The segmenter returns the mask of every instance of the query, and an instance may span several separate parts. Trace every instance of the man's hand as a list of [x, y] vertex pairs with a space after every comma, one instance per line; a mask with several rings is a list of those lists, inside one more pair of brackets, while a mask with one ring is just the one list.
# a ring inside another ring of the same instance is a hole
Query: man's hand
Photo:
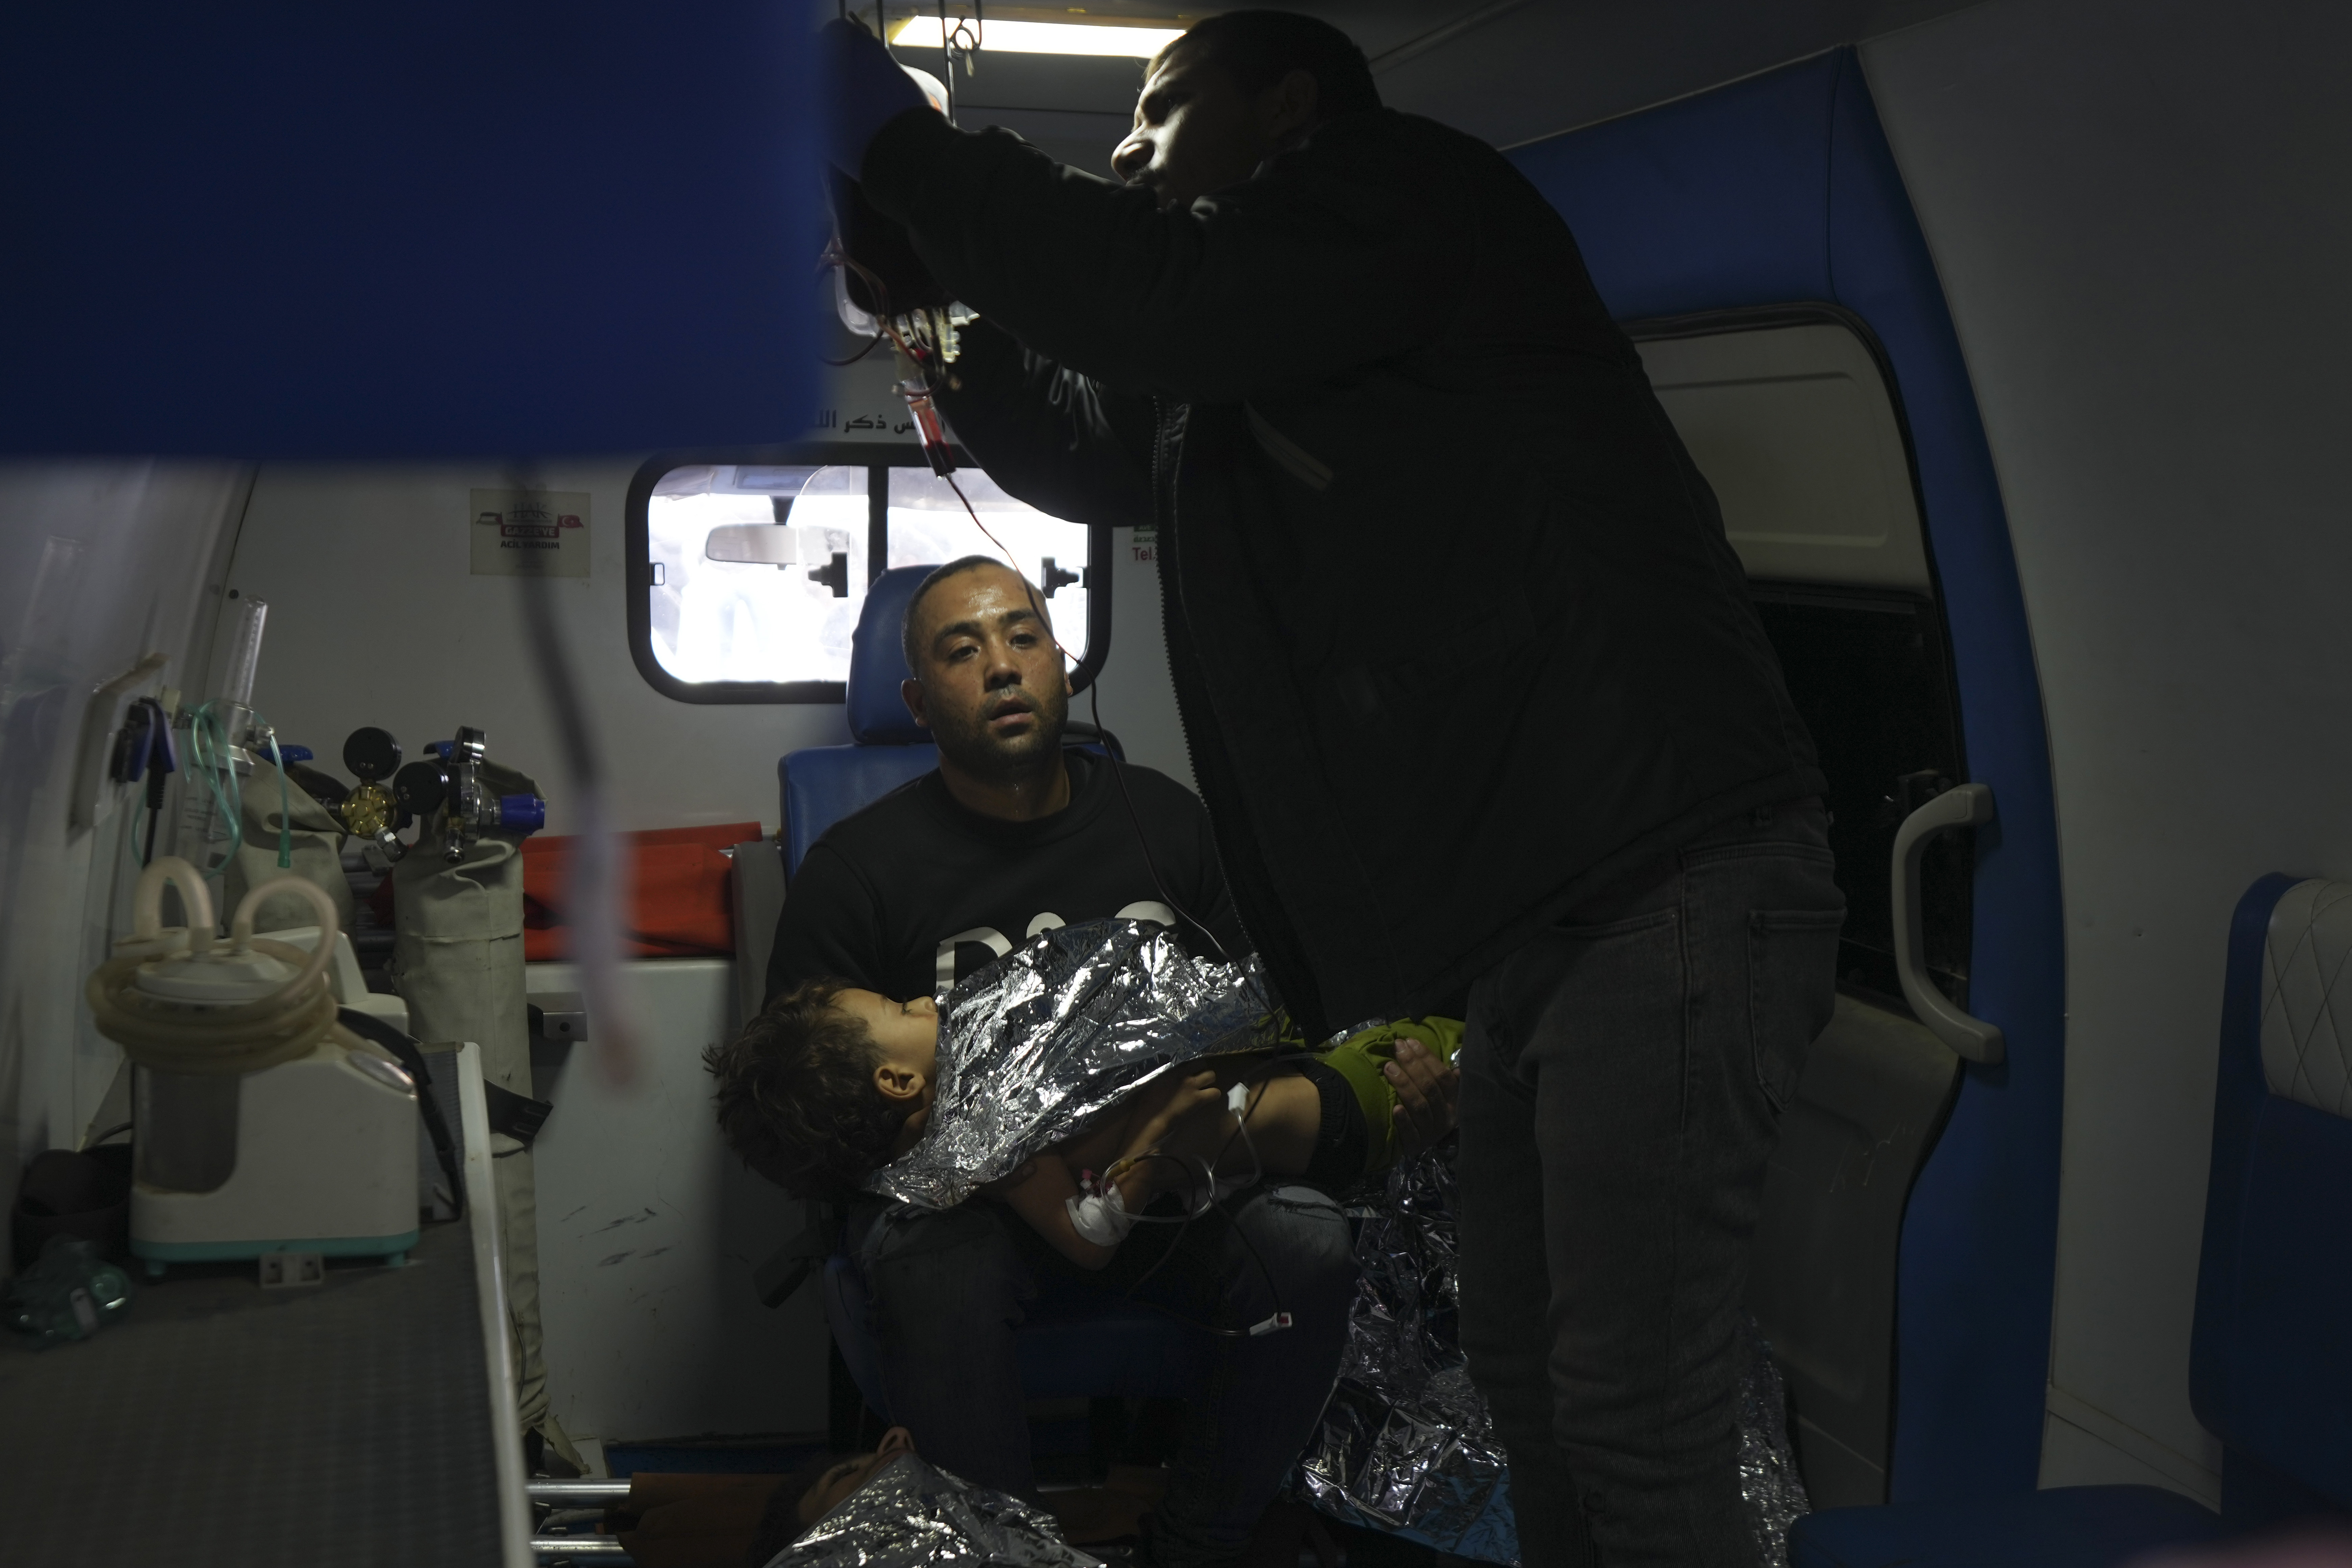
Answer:
[[928, 105], [923, 92], [895, 60], [882, 42], [862, 27], [836, 19], [820, 29], [819, 70], [827, 89], [826, 151], [827, 161], [853, 181], [859, 178], [866, 148], [882, 127], [903, 111]]
[[1418, 1152], [1444, 1139], [1455, 1127], [1459, 1073], [1416, 1039], [1400, 1039], [1393, 1058], [1381, 1069], [1399, 1098], [1394, 1121], [1400, 1158]]

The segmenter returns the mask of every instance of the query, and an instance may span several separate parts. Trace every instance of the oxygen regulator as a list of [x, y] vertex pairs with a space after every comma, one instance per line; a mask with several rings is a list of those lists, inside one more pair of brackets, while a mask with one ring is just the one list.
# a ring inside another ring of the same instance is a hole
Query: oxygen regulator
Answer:
[[400, 806], [422, 821], [441, 811], [442, 854], [445, 860], [455, 863], [488, 831], [528, 836], [544, 826], [545, 801], [532, 794], [498, 795], [486, 777], [487, 737], [480, 729], [460, 726], [454, 741], [434, 742], [425, 747], [429, 756], [401, 767], [392, 779], [392, 793]]

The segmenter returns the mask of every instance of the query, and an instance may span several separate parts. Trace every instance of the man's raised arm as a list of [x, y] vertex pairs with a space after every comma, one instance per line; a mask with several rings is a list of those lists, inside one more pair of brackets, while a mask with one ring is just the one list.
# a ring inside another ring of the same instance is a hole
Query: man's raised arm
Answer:
[[1037, 352], [1113, 386], [1217, 402], [1382, 358], [1430, 339], [1456, 307], [1478, 228], [1434, 168], [1427, 180], [1376, 126], [1335, 127], [1240, 187], [1178, 210], [1161, 210], [1152, 194], [1065, 168], [1006, 132], [963, 132], [927, 108], [898, 114], [874, 137], [862, 163], [862, 185], [875, 208], [906, 226], [919, 258], [953, 294]]
[[1150, 479], [1153, 415], [1149, 397], [1119, 395], [1026, 348], [984, 319], [965, 329], [953, 379], [935, 395], [960, 440], [1006, 492], [1052, 516], [1089, 525], [1137, 527], [1153, 522]]

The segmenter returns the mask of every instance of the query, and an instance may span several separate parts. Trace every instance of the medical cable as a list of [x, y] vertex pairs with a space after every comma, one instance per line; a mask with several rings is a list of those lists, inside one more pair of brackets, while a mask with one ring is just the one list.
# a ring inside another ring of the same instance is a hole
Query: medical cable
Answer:
[[[1218, 961], [1234, 967], [1234, 962], [1214, 932], [1171, 895], [1157, 866], [1117, 754], [1106, 746], [1105, 752], [1152, 884], [1170, 910], [1204, 937]], [[1021, 581], [1031, 608], [1052, 637], [1051, 622], [1025, 574], [1021, 572], [1013, 552], [988, 528], [951, 473], [940, 475], [964, 506], [975, 526], [1005, 558], [1008, 566]], [[1089, 682], [1090, 713], [1097, 730], [1102, 731], [1098, 683]], [[1266, 1013], [1275, 1011], [1271, 999], [1254, 975], [1248, 980]], [[1054, 644], [1067, 664], [1078, 663], [1055, 636]]]
[[887, 318], [880, 312], [887, 310], [887, 289], [877, 276], [847, 256], [836, 237], [830, 240], [819, 261], [819, 268], [837, 267], [856, 271], [874, 292], [877, 326], [871, 338], [857, 352], [841, 360], [820, 354], [820, 361], [830, 367], [841, 368], [862, 361], [889, 335], [882, 323]]
[[[1236, 1125], [1213, 1161], [1188, 1162], [1183, 1157], [1155, 1149], [1113, 1163], [1100, 1180], [1105, 1187], [1125, 1170], [1151, 1160], [1171, 1161], [1185, 1173], [1188, 1187], [1185, 1202], [1186, 1212], [1181, 1215], [1130, 1215], [1133, 1223], [1174, 1224], [1180, 1227], [1162, 1253], [1122, 1295], [1128, 1300], [1138, 1300], [1136, 1294], [1181, 1247], [1192, 1221], [1213, 1209], [1249, 1252], [1267, 1287], [1275, 1310], [1265, 1318], [1245, 1329], [1227, 1329], [1202, 1322], [1155, 1301], [1143, 1299], [1139, 1303], [1187, 1325], [1223, 1338], [1259, 1337], [1295, 1326], [1293, 1315], [1283, 1306], [1277, 1279], [1253, 1241], [1219, 1196], [1216, 1169], [1238, 1136], [1249, 1152], [1254, 1171], [1247, 1186], [1264, 1179], [1263, 1163], [1246, 1131], [1246, 1123], [1263, 1092], [1265, 1079], [1246, 1088], [1242, 1111], [1236, 1116]], [[1205, 1195], [1191, 1189], [1195, 1163], [1207, 1187]]]
[[[1213, 1209], [1243, 1242], [1266, 1283], [1276, 1310], [1265, 1319], [1244, 1330], [1224, 1329], [1199, 1321], [1156, 1302], [1146, 1300], [1141, 1303], [1181, 1322], [1221, 1337], [1238, 1338], [1255, 1337], [1289, 1328], [1295, 1321], [1282, 1305], [1275, 1275], [1245, 1232], [1226, 1210], [1217, 1195], [1213, 1168], [1204, 1163], [1203, 1172], [1209, 1187], [1203, 1204], [1187, 1203], [1187, 1212], [1179, 1223], [1170, 1216], [1133, 1215], [1138, 1222], [1181, 1224], [1179, 1230], [1166, 1250], [1124, 1294], [1132, 1300], [1138, 1291], [1177, 1250], [1194, 1218]], [[1171, 910], [1202, 934], [1215, 950], [1218, 959], [1232, 967], [1233, 962], [1213, 931], [1172, 898], [1160, 876], [1122, 773], [1118, 758], [1106, 746], [1105, 752], [1124, 802], [1150, 876]], [[1051, 623], [1025, 574], [1020, 571], [1014, 555], [983, 521], [950, 471], [938, 476], [946, 480], [981, 532], [1004, 555], [1007, 563], [1021, 582], [1032, 611], [1052, 637]], [[1177, 1156], [1151, 1151], [1132, 1158], [1133, 1163], [1148, 1159], [1174, 1160], [1191, 1177], [1191, 1166]], [[1253, 975], [1249, 980], [1262, 1007], [1271, 1016], [1275, 1010], [1263, 987]], [[1097, 687], [1089, 683], [1091, 709], [1097, 731], [1101, 729]], [[1056, 637], [1054, 644], [1066, 662], [1076, 663]], [[904, 349], [903, 342], [893, 330], [890, 334]], [[1245, 1129], [1237, 1124], [1236, 1133], [1245, 1136]], [[1254, 1164], [1256, 1160], [1255, 1147], [1251, 1146]], [[1225, 1143], [1229, 1149], [1233, 1139], [1230, 1135]]]
[[[1225, 1210], [1216, 1193], [1216, 1180], [1213, 1168], [1203, 1167], [1209, 1189], [1203, 1205], [1190, 1205], [1176, 1237], [1161, 1258], [1125, 1293], [1130, 1298], [1177, 1249], [1193, 1219], [1213, 1208], [1225, 1220], [1235, 1236], [1239, 1237], [1255, 1262], [1274, 1300], [1276, 1310], [1267, 1318], [1245, 1330], [1224, 1330], [1192, 1320], [1150, 1300], [1143, 1303], [1199, 1329], [1224, 1337], [1252, 1337], [1292, 1327], [1292, 1315], [1282, 1307], [1275, 1276], [1245, 1232]], [[1127, 809], [1147, 870], [1170, 910], [1204, 936], [1221, 961], [1232, 967], [1233, 962], [1213, 931], [1174, 900], [1160, 873], [1126, 783], [1118, 758], [1106, 747], [1105, 753]], [[1052, 637], [1051, 623], [1025, 574], [1020, 571], [1013, 554], [981, 520], [980, 515], [950, 471], [939, 474], [948, 483], [981, 532], [1002, 552], [1023, 586], [1032, 611]], [[1248, 977], [1261, 1006], [1271, 1016], [1275, 1010], [1271, 999], [1255, 976]], [[1090, 706], [1097, 731], [1101, 730], [1098, 688], [1090, 682]], [[1066, 662], [1074, 663], [1068, 649], [1055, 637], [1055, 645]], [[1142, 1157], [1177, 1160], [1181, 1167], [1184, 1163], [1179, 1157], [1154, 1152]], [[1160, 1217], [1139, 1215], [1135, 1219], [1169, 1223]], [[1236, 1132], [1246, 1134], [1237, 1124]]]
[[[1197, 1207], [1191, 1203], [1192, 1193], [1187, 1192], [1187, 1212], [1181, 1216], [1138, 1214], [1131, 1216], [1139, 1223], [1175, 1224], [1179, 1228], [1161, 1254], [1120, 1296], [1191, 1327], [1221, 1338], [1242, 1339], [1262, 1336], [1295, 1326], [1293, 1315], [1282, 1305], [1276, 1279], [1246, 1231], [1214, 1195], [1214, 1176], [1210, 1174], [1210, 1197]], [[1241, 1240], [1265, 1281], [1275, 1309], [1267, 1317], [1244, 1329], [1226, 1328], [1209, 1323], [1137, 1294], [1180, 1249], [1194, 1219], [1213, 1210], [1223, 1219], [1232, 1234]], [[1154, 1159], [1175, 1163], [1192, 1182], [1193, 1164], [1179, 1156], [1154, 1150], [1129, 1158], [1122, 1165], [1139, 1164]]]
[[[887, 287], [877, 275], [848, 255], [835, 234], [820, 258], [820, 266], [836, 266], [856, 272], [873, 292], [877, 336], [847, 361], [819, 357], [835, 367], [860, 360], [886, 337], [915, 368], [923, 384], [922, 406], [916, 408], [917, 395], [902, 390], [916, 416], [936, 475], [948, 483], [979, 531], [1002, 555], [1022, 583], [1033, 611], [1051, 635], [1051, 623], [1013, 552], [982, 521], [975, 507], [955, 479], [944, 441], [931, 439], [936, 416], [929, 406], [931, 394], [930, 356], [911, 346], [893, 321]], [[1218, 961], [1232, 966], [1235, 962], [1212, 929], [1172, 897], [1153, 857], [1118, 754], [1106, 745], [1105, 752], [1152, 884], [1168, 909], [1206, 940]], [[1097, 731], [1102, 731], [1098, 685], [1089, 682], [1090, 712]], [[1275, 1011], [1270, 996], [1255, 976], [1249, 981], [1267, 1013]], [[1079, 663], [1055, 637], [1055, 645], [1069, 666]], [[877, 37], [883, 37], [881, 6], [877, 6]]]
[[128, 834], [131, 850], [142, 868], [152, 861], [160, 831], [160, 820], [165, 798], [167, 775], [178, 770], [169, 716], [159, 700], [151, 696], [135, 699], [122, 733], [130, 736], [134, 721], [139, 724], [138, 738], [131, 754], [118, 753], [116, 777], [121, 778], [126, 767], [132, 781], [142, 781], [148, 817], [144, 847], [141, 846], [135, 807]]
[[[855, 268], [875, 292], [879, 334], [888, 336], [897, 351], [915, 365], [925, 390], [919, 407], [915, 393], [904, 394], [919, 418], [936, 475], [947, 482], [978, 530], [1001, 554], [1022, 584], [1030, 607], [1068, 666], [1079, 663], [1051, 631], [1051, 621], [1013, 552], [982, 521], [976, 508], [954, 477], [944, 440], [931, 440], [930, 391], [927, 356], [911, 348], [887, 312], [888, 292], [878, 278], [841, 249], [837, 238], [826, 253], [845, 267]], [[1195, 1217], [1213, 1209], [1242, 1241], [1265, 1282], [1276, 1310], [1269, 1317], [1244, 1330], [1225, 1329], [1200, 1321], [1150, 1300], [1141, 1303], [1177, 1321], [1223, 1338], [1257, 1337], [1294, 1326], [1292, 1314], [1282, 1307], [1276, 1277], [1251, 1239], [1216, 1196], [1214, 1171], [1204, 1166], [1209, 1188], [1204, 1205], [1188, 1204], [1176, 1235], [1160, 1258], [1124, 1293], [1129, 1300], [1176, 1253]], [[1150, 879], [1169, 910], [1204, 938], [1220, 962], [1234, 967], [1234, 962], [1214, 932], [1172, 897], [1152, 855], [1118, 754], [1106, 745], [1105, 752]], [[1097, 731], [1102, 731], [1098, 684], [1089, 682], [1090, 710]], [[1271, 999], [1255, 975], [1248, 982], [1269, 1017], [1276, 1012]], [[1191, 1167], [1178, 1157], [1153, 1151], [1134, 1159], [1174, 1159], [1191, 1180]], [[1168, 1217], [1136, 1215], [1138, 1222], [1170, 1223]], [[875, 345], [870, 343], [854, 358], [860, 358]]]

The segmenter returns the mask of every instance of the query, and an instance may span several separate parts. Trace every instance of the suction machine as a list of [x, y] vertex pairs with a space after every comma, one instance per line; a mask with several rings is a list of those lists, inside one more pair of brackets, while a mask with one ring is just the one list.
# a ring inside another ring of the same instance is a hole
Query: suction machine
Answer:
[[[131, 1250], [154, 1277], [174, 1263], [252, 1258], [280, 1252], [378, 1257], [397, 1265], [418, 1238], [416, 1083], [389, 1053], [341, 1026], [327, 973], [339, 927], [333, 901], [314, 882], [281, 876], [252, 889], [237, 905], [226, 940], [215, 936], [214, 908], [205, 877], [184, 858], [161, 856], [142, 874], [135, 895], [133, 931], [88, 980], [87, 995], [100, 1032], [121, 1046], [134, 1066], [135, 1178], [131, 1203]], [[277, 895], [307, 900], [318, 913], [319, 937], [309, 949], [253, 935], [256, 911]], [[162, 926], [165, 886], [177, 890], [186, 924]]]

